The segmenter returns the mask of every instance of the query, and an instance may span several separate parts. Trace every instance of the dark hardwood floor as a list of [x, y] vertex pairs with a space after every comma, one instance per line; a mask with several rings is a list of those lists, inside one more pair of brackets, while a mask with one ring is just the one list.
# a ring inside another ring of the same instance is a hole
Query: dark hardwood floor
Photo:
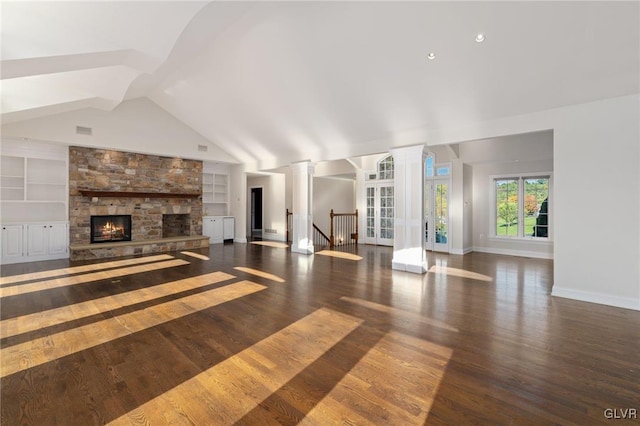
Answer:
[[361, 245], [349, 253], [323, 251], [311, 256], [296, 254], [275, 244], [225, 244], [191, 252], [92, 262], [53, 261], [3, 266], [0, 281], [0, 315], [1, 425], [182, 424], [209, 425], [373, 424], [377, 425], [466, 424], [567, 424], [586, 425], [603, 423], [638, 424], [640, 407], [640, 312], [551, 297], [553, 261], [473, 253], [465, 256], [428, 254], [430, 273], [419, 275], [390, 270], [392, 248]]

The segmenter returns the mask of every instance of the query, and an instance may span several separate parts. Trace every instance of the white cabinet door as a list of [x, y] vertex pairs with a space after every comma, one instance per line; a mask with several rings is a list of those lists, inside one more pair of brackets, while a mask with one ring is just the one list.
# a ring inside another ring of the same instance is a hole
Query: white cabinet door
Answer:
[[22, 257], [23, 253], [23, 225], [7, 225], [2, 227], [2, 259], [3, 263], [9, 260]]
[[211, 238], [213, 235], [213, 218], [209, 217], [204, 217], [203, 220], [203, 235]]
[[234, 227], [235, 222], [234, 217], [227, 217], [223, 218], [223, 240], [230, 240], [234, 239], [235, 231], [235, 225]]
[[209, 244], [219, 243], [223, 242], [223, 218], [216, 216], [208, 216], [203, 218], [203, 235], [210, 237]]
[[221, 217], [213, 217], [213, 231], [212, 236], [210, 242], [213, 243], [221, 243], [223, 240], [223, 218]]
[[27, 225], [27, 255], [29, 256], [44, 255], [48, 254], [48, 225], [42, 224], [35, 224], [31, 225]]
[[55, 224], [53, 225], [49, 225], [48, 232], [48, 254], [63, 254], [68, 252], [68, 224]]

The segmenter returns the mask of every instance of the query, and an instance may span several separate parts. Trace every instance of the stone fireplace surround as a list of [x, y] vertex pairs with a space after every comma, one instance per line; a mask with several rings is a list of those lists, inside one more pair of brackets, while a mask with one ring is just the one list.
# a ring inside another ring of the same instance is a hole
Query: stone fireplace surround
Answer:
[[[172, 251], [203, 247], [208, 247], [208, 237], [202, 237], [202, 181], [202, 162], [198, 161], [83, 147], [69, 147], [69, 182], [70, 254], [71, 260], [80, 260]], [[132, 215], [132, 237], [130, 242], [90, 244], [90, 219], [91, 215]], [[163, 238], [163, 215], [188, 215], [183, 237]], [[81, 191], [94, 191], [93, 196], [83, 195]]]

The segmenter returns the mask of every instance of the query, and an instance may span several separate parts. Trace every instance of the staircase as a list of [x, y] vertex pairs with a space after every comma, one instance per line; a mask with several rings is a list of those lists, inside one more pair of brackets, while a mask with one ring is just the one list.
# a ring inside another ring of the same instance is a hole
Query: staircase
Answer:
[[[358, 213], [357, 209], [354, 213], [335, 213], [332, 208], [330, 212], [330, 231], [328, 236], [313, 222], [313, 240], [315, 252], [327, 249], [334, 250], [341, 248], [358, 244]], [[293, 213], [286, 209], [286, 239], [289, 244], [293, 241], [292, 231], [293, 225]]]

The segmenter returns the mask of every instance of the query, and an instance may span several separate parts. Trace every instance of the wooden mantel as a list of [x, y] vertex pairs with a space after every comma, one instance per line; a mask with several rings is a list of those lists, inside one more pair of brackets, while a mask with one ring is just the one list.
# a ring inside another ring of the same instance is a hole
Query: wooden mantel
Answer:
[[80, 189], [78, 190], [83, 196], [90, 197], [102, 197], [135, 198], [197, 198], [202, 195], [199, 193], [170, 193], [148, 192], [122, 191], [104, 191], [96, 190]]

